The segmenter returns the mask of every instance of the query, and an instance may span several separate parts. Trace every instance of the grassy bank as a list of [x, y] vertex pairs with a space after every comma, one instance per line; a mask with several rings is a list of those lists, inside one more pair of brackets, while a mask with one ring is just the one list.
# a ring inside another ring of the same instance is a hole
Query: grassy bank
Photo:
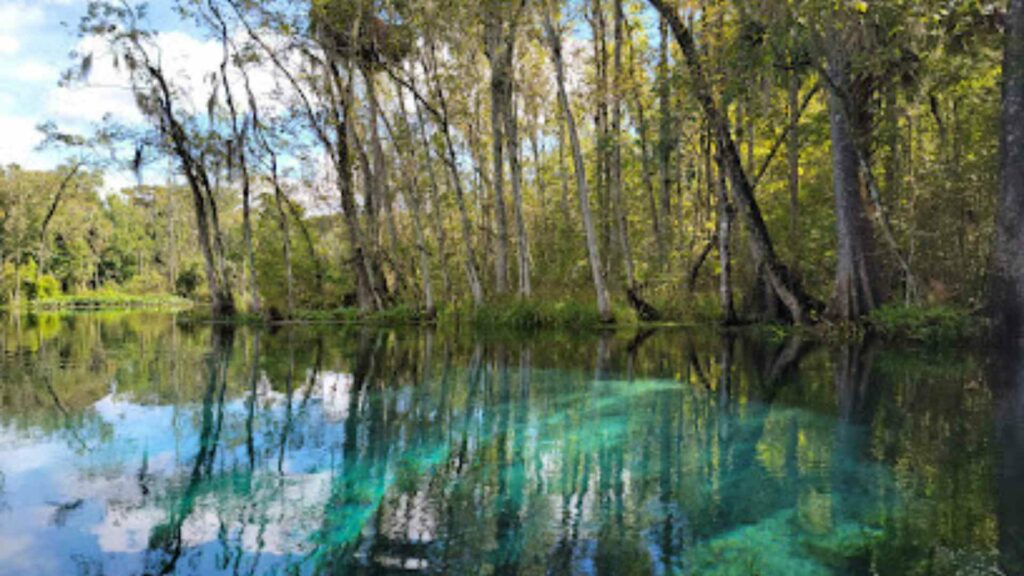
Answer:
[[[70, 295], [63, 295], [23, 302], [17, 309], [33, 311], [54, 311], [139, 309], [168, 310], [177, 311], [191, 309], [194, 305], [192, 301], [174, 295], [162, 294], [137, 295], [111, 291], [96, 291]], [[9, 310], [16, 306], [8, 305]]]
[[[528, 332], [542, 330], [567, 330], [594, 331], [614, 328], [699, 326], [719, 328], [719, 321], [713, 302], [696, 299], [675, 307], [661, 306], [659, 322], [641, 322], [629, 307], [615, 307], [613, 323], [603, 322], [594, 304], [584, 299], [510, 299], [492, 301], [478, 308], [471, 306], [441, 306], [432, 317], [418, 307], [401, 305], [370, 313], [347, 307], [328, 310], [300, 310], [289, 320], [268, 319], [262, 316], [240, 313], [228, 320], [216, 320], [238, 324], [271, 324], [285, 322], [388, 326], [433, 325], [448, 329], [468, 328], [490, 331]], [[791, 334], [829, 341], [855, 340], [870, 335], [886, 340], [920, 343], [948, 343], [984, 337], [987, 324], [983, 319], [967, 310], [947, 305], [889, 305], [876, 310], [860, 322], [840, 324], [824, 322], [814, 326], [797, 327], [771, 324], [755, 324], [739, 329], [765, 333], [766, 337], [781, 338]], [[99, 292], [43, 299], [27, 303], [28, 310], [51, 311], [141, 309], [171, 310], [183, 312], [179, 320], [188, 323], [214, 322], [205, 305], [170, 295], [134, 295], [112, 292]]]

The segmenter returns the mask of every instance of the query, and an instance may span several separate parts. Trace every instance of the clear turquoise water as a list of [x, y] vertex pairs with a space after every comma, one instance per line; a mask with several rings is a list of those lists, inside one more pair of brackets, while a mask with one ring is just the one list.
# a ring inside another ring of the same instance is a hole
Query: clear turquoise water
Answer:
[[1024, 531], [1024, 421], [1017, 365], [958, 350], [899, 350], [867, 344], [836, 349], [681, 331], [587, 337], [550, 333], [527, 338], [300, 327], [268, 331], [177, 327], [169, 316], [135, 314], [25, 318], [4, 323], [0, 364], [0, 574], [782, 574], [1019, 574]]

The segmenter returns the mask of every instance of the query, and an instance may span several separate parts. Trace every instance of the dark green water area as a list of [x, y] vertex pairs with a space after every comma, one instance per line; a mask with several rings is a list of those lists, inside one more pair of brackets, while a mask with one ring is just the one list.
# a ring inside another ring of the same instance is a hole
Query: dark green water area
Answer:
[[4, 318], [0, 327], [0, 574], [65, 575], [176, 574], [657, 574], [733, 575], [928, 574], [1024, 574], [1024, 354], [998, 355], [971, 347], [918, 349], [868, 342], [837, 346], [696, 330], [626, 331], [604, 334], [543, 333], [523, 336], [328, 326], [240, 327], [183, 326], [170, 315], [132, 313]]

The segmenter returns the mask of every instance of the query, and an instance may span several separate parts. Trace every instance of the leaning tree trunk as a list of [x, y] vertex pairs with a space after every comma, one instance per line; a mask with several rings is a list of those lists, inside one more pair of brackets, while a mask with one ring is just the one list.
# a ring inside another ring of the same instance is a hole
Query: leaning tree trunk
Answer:
[[1024, 0], [1010, 0], [1006, 23], [1005, 53], [1003, 67], [1002, 124], [1003, 130], [1000, 143], [1001, 182], [998, 206], [991, 293], [991, 312], [1003, 342], [1017, 341], [1021, 337], [1024, 320]]
[[416, 117], [419, 130], [419, 134], [423, 147], [429, 186], [429, 201], [431, 208], [431, 223], [441, 261], [442, 285], [445, 297], [451, 299], [451, 282], [448, 269], [447, 237], [445, 232], [444, 219], [440, 202], [437, 179], [434, 169], [431, 144], [426, 132], [426, 125], [419, 102], [416, 101]]
[[245, 280], [249, 294], [247, 306], [250, 314], [258, 315], [261, 309], [260, 298], [256, 274], [253, 244], [251, 209], [251, 179], [247, 153], [248, 131], [245, 127], [239, 125], [239, 118], [231, 85], [228, 78], [229, 50], [228, 30], [225, 22], [217, 9], [213, 7], [213, 13], [219, 25], [222, 51], [222, 58], [220, 66], [220, 78], [230, 117], [232, 141], [228, 143], [228, 156], [236, 152], [241, 174], [243, 222], [243, 236], [245, 251]]
[[[858, 133], [854, 124], [858, 115], [845, 113], [841, 93], [850, 94], [849, 67], [842, 55], [832, 54], [829, 63], [829, 75], [836, 88], [830, 91], [829, 112], [832, 145], [833, 177], [838, 243], [835, 292], [832, 312], [839, 320], [854, 320], [868, 314], [877, 306], [879, 297], [875, 282], [877, 274], [872, 228], [863, 205], [860, 192], [861, 186], [856, 138]], [[856, 103], [850, 102], [852, 108]]]
[[602, 268], [597, 236], [591, 216], [588, 185], [586, 178], [586, 169], [575, 121], [570, 107], [565, 85], [565, 77], [561, 41], [552, 23], [550, 14], [544, 9], [544, 27], [550, 47], [551, 57], [556, 74], [558, 96], [570, 142], [576, 176], [581, 212], [586, 239], [589, 261], [594, 284], [599, 312], [602, 320], [608, 322], [614, 321]]
[[[472, 225], [470, 220], [461, 178], [458, 167], [457, 154], [451, 132], [447, 103], [443, 89], [435, 81], [435, 91], [440, 109], [437, 117], [444, 139], [447, 156], [446, 163], [450, 172], [451, 183], [454, 191], [460, 218], [460, 227], [465, 255], [465, 267], [468, 281], [474, 305], [478, 307], [482, 306], [484, 302], [484, 294], [477, 265], [472, 239]], [[425, 62], [424, 72], [429, 75]]]
[[817, 304], [802, 289], [778, 258], [754, 195], [753, 187], [741, 163], [738, 150], [730, 132], [725, 118], [717, 107], [708, 79], [705, 75], [700, 55], [690, 30], [675, 11], [663, 0], [648, 0], [669, 23], [676, 41], [685, 57], [691, 74], [692, 88], [715, 134], [715, 139], [721, 145], [720, 168], [725, 170], [732, 187], [732, 192], [748, 230], [747, 238], [757, 267], [763, 267], [772, 289], [784, 303], [794, 324], [809, 321], [808, 314]]

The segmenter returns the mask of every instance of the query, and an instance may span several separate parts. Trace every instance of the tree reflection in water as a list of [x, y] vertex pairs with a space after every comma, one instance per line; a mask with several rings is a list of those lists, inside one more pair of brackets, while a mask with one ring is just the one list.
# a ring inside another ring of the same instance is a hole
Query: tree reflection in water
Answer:
[[[1019, 572], [1021, 567], [1024, 411], [1019, 354], [985, 364], [969, 353], [901, 351], [863, 341], [829, 349], [796, 339], [775, 342], [734, 334], [670, 331], [594, 335], [540, 334], [524, 339], [446, 333], [287, 326], [274, 331], [178, 326], [168, 317], [139, 315], [39, 317], [4, 326], [2, 341], [0, 470], [5, 480], [0, 538], [21, 548], [0, 550], [0, 572], [53, 573], [269, 573], [744, 574], [754, 570], [767, 574]], [[61, 504], [76, 503], [57, 523], [51, 521]]]

